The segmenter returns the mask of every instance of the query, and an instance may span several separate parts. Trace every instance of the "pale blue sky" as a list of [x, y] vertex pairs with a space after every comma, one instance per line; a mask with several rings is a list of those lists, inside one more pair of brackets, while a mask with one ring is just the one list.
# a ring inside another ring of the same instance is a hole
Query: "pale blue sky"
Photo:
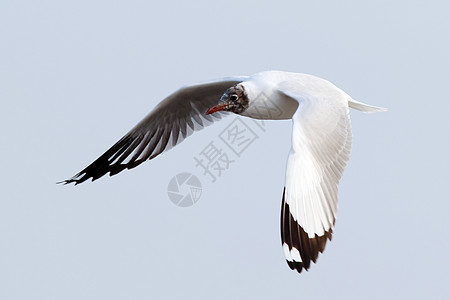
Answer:
[[[0, 212], [0, 299], [254, 299], [350, 299], [434, 299], [448, 297], [450, 290], [450, 228], [448, 221], [450, 198], [446, 189], [449, 180], [450, 42], [450, 1], [250, 1], [83, 1], [1, 1], [0, 6], [0, 121], [2, 166]], [[300, 275], [287, 268], [280, 243], [279, 215], [286, 161], [290, 146], [290, 121], [266, 122], [265, 131], [214, 184], [195, 167], [194, 157], [211, 141], [220, 140], [219, 135], [235, 118], [231, 117], [191, 137], [181, 145], [134, 170], [75, 187], [54, 184], [73, 175], [105, 151], [165, 97], [181, 85], [231, 75], [246, 75], [273, 69], [313, 74], [330, 80], [359, 101], [390, 108], [388, 113], [367, 115], [352, 110], [354, 141], [351, 159], [340, 185], [339, 210], [333, 240], [309, 271]], [[168, 199], [167, 186], [171, 178], [182, 171], [197, 174], [203, 185], [202, 198], [191, 208], [178, 208]]]

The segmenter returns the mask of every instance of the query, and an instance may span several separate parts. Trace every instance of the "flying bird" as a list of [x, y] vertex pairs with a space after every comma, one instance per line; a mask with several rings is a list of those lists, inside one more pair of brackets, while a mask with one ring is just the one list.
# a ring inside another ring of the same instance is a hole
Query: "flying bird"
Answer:
[[[338, 195], [338, 184], [350, 156], [352, 136], [349, 107], [366, 113], [385, 111], [386, 109], [365, 104], [354, 100], [340, 89], [328, 81], [311, 75], [277, 71], [266, 71], [249, 76], [230, 77], [183, 87], [163, 100], [140, 122], [101, 156], [73, 177], [61, 182], [79, 184], [89, 179], [95, 180], [108, 173], [112, 176], [124, 170], [133, 168], [178, 144], [195, 131], [207, 126], [220, 119], [228, 112], [256, 119], [265, 119], [278, 120], [292, 119], [293, 123], [291, 151], [288, 157], [285, 184], [282, 195], [281, 216], [281, 241], [286, 260], [290, 268], [299, 272], [310, 269], [311, 261], [315, 263], [319, 253], [324, 251], [327, 240], [331, 240], [337, 211]], [[266, 113], [272, 111], [278, 113]]]

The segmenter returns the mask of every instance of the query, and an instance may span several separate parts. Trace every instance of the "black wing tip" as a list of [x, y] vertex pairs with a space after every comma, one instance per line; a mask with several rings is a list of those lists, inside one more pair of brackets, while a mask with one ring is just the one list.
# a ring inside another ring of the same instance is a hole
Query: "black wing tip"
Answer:
[[[324, 252], [327, 240], [331, 241], [331, 237], [332, 229], [329, 231], [324, 233], [326, 234], [320, 237], [316, 235], [313, 239], [308, 238], [309, 240], [309, 249], [305, 251], [305, 250], [300, 251], [296, 246], [288, 245], [289, 249], [290, 250], [294, 248], [299, 252], [303, 261], [302, 262], [286, 260], [287, 263], [291, 270], [296, 270], [300, 274], [304, 270], [308, 272], [311, 266], [311, 261], [316, 264], [319, 254]], [[307, 235], [305, 231], [306, 237]]]
[[72, 184], [73, 182], [74, 186], [75, 186], [84, 182], [90, 178], [93, 178], [92, 181], [96, 180], [92, 177], [94, 176], [90, 176], [85, 172], [83, 171], [73, 176], [72, 178], [65, 180], [57, 182], [55, 183], [58, 184], [65, 185]]
[[61, 185], [67, 185], [73, 183], [74, 183], [74, 187], [75, 186], [81, 183], [82, 182], [76, 179], [66, 179], [68, 180], [64, 180], [62, 181], [56, 182], [56, 184]]
[[[56, 184], [61, 185], [74, 184], [75, 186], [84, 182], [91, 179], [91, 183], [102, 177], [106, 175], [113, 176], [123, 171], [123, 170], [130, 169], [134, 168], [144, 162], [147, 159], [140, 159], [142, 160], [137, 160], [130, 163], [124, 164], [120, 164], [108, 165], [108, 170], [97, 170], [97, 172], [90, 170], [86, 170], [77, 174], [71, 178], [63, 181], [56, 182]], [[149, 158], [149, 160], [154, 158], [156, 155]]]
[[[155, 148], [159, 145], [158, 142], [153, 142], [147, 146], [150, 140], [146, 140], [145, 147], [140, 144], [144, 136], [139, 135], [134, 137], [129, 134], [127, 134], [102, 155], [84, 169], [74, 176], [72, 178], [58, 182], [57, 184], [65, 184], [63, 185], [74, 183], [75, 186], [89, 180], [94, 181], [104, 176], [109, 173], [110, 176], [116, 175], [126, 169], [132, 169], [144, 162], [144, 161], [152, 159], [161, 153], [164, 149], [162, 149], [155, 151]], [[127, 163], [121, 163], [134, 152], [139, 145], [138, 151], [136, 152]], [[158, 141], [164, 130], [158, 130], [158, 135], [156, 139]], [[142, 158], [138, 159], [139, 155], [145, 150], [146, 152]], [[166, 146], [169, 139], [166, 140], [163, 148]], [[150, 136], [152, 138], [155, 133]]]
[[300, 262], [286, 260], [287, 263], [291, 270], [296, 270], [300, 275], [304, 269], [307, 273], [309, 271], [309, 267], [307, 267]]
[[61, 185], [67, 185], [73, 183], [75, 184], [73, 185], [77, 185], [79, 182], [79, 180], [75, 178], [79, 176], [75, 176], [71, 178], [70, 179], [64, 180], [57, 182], [56, 183], [56, 184]]
[[286, 260], [291, 270], [295, 270], [300, 273], [304, 270], [308, 271], [311, 265], [311, 262], [316, 263], [320, 252], [322, 254], [325, 249], [327, 241], [332, 239], [332, 227], [321, 236], [316, 235], [312, 238], [309, 238], [308, 234], [304, 230], [293, 217], [285, 200], [285, 187], [283, 193], [281, 212], [281, 237], [282, 245], [286, 243], [290, 252], [294, 247], [299, 253], [302, 261], [301, 262], [293, 260]]

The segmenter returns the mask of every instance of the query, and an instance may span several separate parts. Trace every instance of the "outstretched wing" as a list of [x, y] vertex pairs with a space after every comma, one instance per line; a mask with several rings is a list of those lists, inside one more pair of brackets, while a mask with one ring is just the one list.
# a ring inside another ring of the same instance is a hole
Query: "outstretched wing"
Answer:
[[166, 98], [157, 105], [154, 110], [100, 157], [73, 177], [62, 182], [66, 184], [71, 183], [79, 184], [91, 178], [93, 181], [108, 173], [112, 176], [126, 169], [134, 168], [146, 160], [151, 159], [181, 142], [195, 130], [199, 130], [217, 120], [221, 119], [221, 114], [205, 115], [206, 110], [216, 104], [226, 89], [245, 80], [248, 77], [233, 77], [210, 82], [187, 86], [180, 89]]
[[304, 86], [297, 84], [285, 83], [279, 89], [283, 96], [299, 101], [299, 106], [293, 117], [292, 147], [288, 160], [285, 188], [283, 194], [281, 213], [281, 236], [282, 244], [288, 265], [299, 272], [310, 267], [311, 261], [316, 262], [319, 253], [324, 251], [327, 239], [331, 240], [331, 236], [337, 211], [338, 193], [338, 184], [350, 155], [352, 137], [348, 103], [349, 96], [326, 81], [312, 78], [310, 82], [306, 81]]

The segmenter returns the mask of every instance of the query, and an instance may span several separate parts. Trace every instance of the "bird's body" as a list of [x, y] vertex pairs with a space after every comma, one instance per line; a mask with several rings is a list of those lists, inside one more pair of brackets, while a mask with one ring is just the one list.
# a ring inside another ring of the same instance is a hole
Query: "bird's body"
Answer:
[[292, 145], [287, 164], [286, 181], [282, 199], [281, 220], [281, 236], [283, 249], [289, 266], [299, 272], [310, 267], [310, 261], [315, 262], [319, 252], [323, 252], [327, 239], [331, 239], [337, 208], [338, 184], [350, 155], [352, 136], [349, 113], [349, 107], [366, 112], [384, 111], [385, 109], [364, 104], [356, 101], [334, 85], [325, 80], [311, 75], [276, 71], [266, 71], [247, 77], [235, 77], [184, 87], [166, 98], [145, 118], [126, 135], [93, 163], [65, 183], [81, 183], [90, 178], [94, 180], [108, 173], [112, 176], [126, 168], [132, 168], [179, 143], [193, 131], [201, 128], [220, 118], [220, 111], [230, 111], [250, 118], [276, 120], [293, 119]]

